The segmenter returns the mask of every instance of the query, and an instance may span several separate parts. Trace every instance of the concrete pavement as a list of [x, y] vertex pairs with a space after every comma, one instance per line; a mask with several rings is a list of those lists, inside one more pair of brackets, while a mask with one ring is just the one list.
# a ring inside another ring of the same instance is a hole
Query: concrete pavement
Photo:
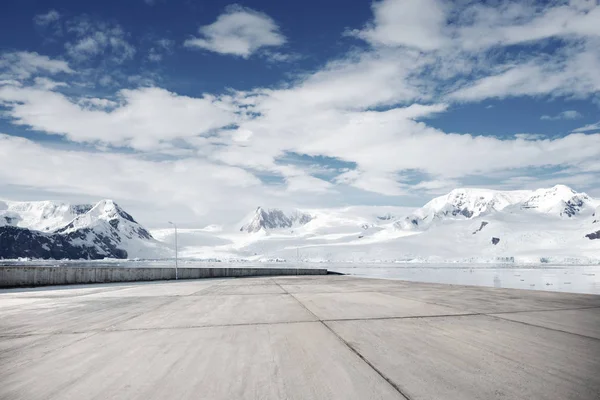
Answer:
[[301, 276], [116, 284], [0, 290], [0, 399], [403, 399], [600, 399], [600, 296], [432, 284], [335, 276]]

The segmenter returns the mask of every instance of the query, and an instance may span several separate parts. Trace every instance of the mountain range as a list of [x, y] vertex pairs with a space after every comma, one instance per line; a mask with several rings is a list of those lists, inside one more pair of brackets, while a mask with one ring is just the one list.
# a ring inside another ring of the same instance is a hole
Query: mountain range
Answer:
[[[548, 189], [509, 191], [467, 188], [454, 190], [447, 194], [433, 199], [422, 207], [414, 210], [398, 207], [375, 207], [361, 206], [332, 209], [286, 210], [258, 207], [236, 226], [227, 227], [212, 225], [199, 229], [179, 229], [180, 256], [196, 259], [225, 260], [278, 260], [324, 262], [498, 262], [600, 262], [600, 201], [563, 185], [558, 185]], [[78, 259], [123, 258], [157, 258], [172, 257], [173, 229], [160, 229], [150, 232], [111, 200], [103, 200], [94, 205], [74, 205], [58, 202], [0, 202], [0, 258], [65, 258]]]
[[578, 193], [565, 185], [557, 185], [549, 189], [541, 189], [533, 191], [499, 191], [483, 189], [455, 189], [447, 195], [433, 199], [424, 206], [402, 220], [397, 222], [397, 227], [401, 229], [426, 229], [443, 221], [451, 219], [471, 219], [499, 212], [509, 213], [540, 214], [571, 218], [587, 213], [591, 215], [600, 202], [583, 193]]
[[[404, 209], [391, 207], [350, 207], [335, 209], [291, 210], [258, 208], [248, 216], [238, 229], [188, 230], [181, 232], [185, 245], [182, 251], [183, 256], [194, 258], [222, 259], [279, 260], [326, 262], [430, 261], [445, 262], [600, 262], [600, 201], [563, 185], [535, 190], [503, 191], [471, 188], [456, 189], [445, 195], [433, 199], [422, 207], [408, 212]], [[173, 241], [171, 230], [152, 231], [156, 238]]]
[[168, 248], [154, 239], [150, 233], [112, 200], [103, 200], [95, 204], [70, 204], [51, 201], [23, 202], [0, 201], [0, 258], [9, 259], [24, 257], [30, 258], [55, 259], [154, 258], [170, 254]]

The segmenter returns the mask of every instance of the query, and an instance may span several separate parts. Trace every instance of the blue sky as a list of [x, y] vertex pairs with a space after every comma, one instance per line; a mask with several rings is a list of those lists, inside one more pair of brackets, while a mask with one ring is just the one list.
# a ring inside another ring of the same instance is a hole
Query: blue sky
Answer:
[[258, 205], [307, 208], [358, 205], [416, 206], [457, 186], [481, 186], [497, 189], [537, 188], [562, 183], [600, 197], [600, 129], [599, 123], [600, 57], [600, 7], [597, 1], [495, 1], [387, 0], [356, 2], [329, 0], [321, 2], [148, 0], [106, 1], [101, 2], [6, 0], [0, 18], [0, 185], [3, 199], [57, 199], [82, 202], [112, 197], [153, 226], [162, 224], [155, 214], [173, 213], [190, 225], [236, 220]]

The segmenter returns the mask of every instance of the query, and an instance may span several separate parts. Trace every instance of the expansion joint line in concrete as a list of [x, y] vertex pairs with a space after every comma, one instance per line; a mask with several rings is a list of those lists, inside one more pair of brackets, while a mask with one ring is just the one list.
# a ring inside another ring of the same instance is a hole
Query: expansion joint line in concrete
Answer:
[[512, 322], [529, 326], [557, 332], [573, 335], [596, 341], [600, 341], [599, 338], [589, 336], [577, 333], [544, 326], [510, 319], [497, 316], [493, 314], [481, 314], [489, 317], [499, 319], [505, 321]]
[[[478, 312], [467, 314], [448, 315], [447, 317], [474, 316], [484, 316], [522, 324], [530, 326], [544, 329], [578, 336], [594, 340], [600, 340], [597, 338], [576, 333], [534, 324], [500, 317], [497, 315], [515, 314], [531, 312], [551, 312], [562, 311], [583, 310], [599, 308], [598, 306], [589, 306], [587, 307], [563, 308], [538, 310], [540, 309], [531, 310], [527, 310], [491, 312]], [[395, 296], [409, 300], [422, 302], [424, 303], [452, 308], [457, 310], [461, 310], [460, 308], [435, 302], [411, 298], [407, 296]], [[436, 317], [441, 317], [439, 316], [423, 316], [419, 318]]]
[[374, 371], [378, 375], [385, 381], [395, 390], [397, 391], [400, 396], [407, 400], [412, 400], [409, 396], [403, 392], [401, 388], [390, 378], [381, 371], [373, 364], [361, 354], [328, 325], [321, 319], [315, 314], [291, 293], [290, 293], [278, 283], [277, 284], [285, 293], [289, 295], [302, 307], [309, 313], [315, 317], [319, 323], [323, 326], [330, 332], [347, 348]]
[[[525, 310], [503, 311], [474, 312], [471, 312], [476, 315], [505, 314], [511, 314], [533, 312], [552, 312], [559, 311], [582, 310], [600, 308], [600, 306], [583, 306], [581, 307], [558, 308], [546, 309], [531, 309]], [[424, 303], [439, 306], [451, 308], [461, 311], [469, 312], [469, 310], [465, 310], [457, 306], [425, 300], [408, 296], [402, 296], [400, 291], [392, 291], [395, 297], [397, 297], [408, 300], [421, 302]], [[389, 291], [383, 291], [381, 293], [391, 292]]]
[[533, 312], [547, 312], [568, 311], [585, 310], [597, 308], [600, 308], [599, 306], [587, 306], [583, 307], [565, 308], [543, 309], [518, 310], [516, 311], [507, 311], [489, 312], [485, 314], [487, 315], [492, 314], [496, 315], [497, 314], [513, 314]]
[[445, 318], [452, 317], [458, 317], [479, 316], [484, 314], [476, 313], [463, 313], [461, 314], [448, 314], [426, 315], [397, 316], [387, 317], [376, 317], [354, 318], [339, 318], [319, 320], [321, 322], [338, 322], [361, 321], [366, 321], [389, 320], [417, 319]]

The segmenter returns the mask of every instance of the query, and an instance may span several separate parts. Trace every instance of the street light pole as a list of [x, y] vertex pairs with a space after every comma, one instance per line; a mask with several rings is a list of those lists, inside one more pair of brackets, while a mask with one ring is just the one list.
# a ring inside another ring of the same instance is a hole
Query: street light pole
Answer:
[[177, 281], [178, 279], [178, 257], [177, 238], [177, 228], [176, 224], [170, 221], [168, 221], [169, 223], [170, 224], [174, 226], [175, 234], [175, 277]]

